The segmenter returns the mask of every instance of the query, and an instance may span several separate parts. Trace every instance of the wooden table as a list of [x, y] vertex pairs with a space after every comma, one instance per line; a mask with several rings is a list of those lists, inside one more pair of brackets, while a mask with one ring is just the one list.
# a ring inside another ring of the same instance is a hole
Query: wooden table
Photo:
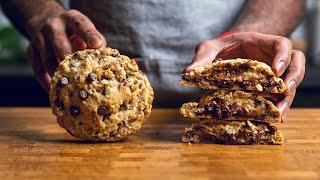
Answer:
[[320, 178], [320, 109], [293, 109], [287, 121], [279, 126], [286, 138], [284, 145], [278, 146], [257, 145], [253, 146], [239, 146], [208, 144], [184, 144], [180, 142], [180, 136], [188, 122], [181, 120], [178, 115], [177, 110], [171, 109], [154, 109], [151, 117], [139, 133], [129, 138], [126, 142], [110, 143], [90, 143], [76, 139], [70, 136], [61, 128], [57, 124], [54, 117], [48, 108], [0, 108], [0, 179], [20, 179], [24, 178], [51, 179], [68, 179], [89, 178], [93, 179], [122, 178], [134, 178], [141, 179], [145, 178], [160, 179], [192, 178], [196, 179], [223, 178], [264, 178], [268, 179], [279, 178], [288, 178], [315, 179]]

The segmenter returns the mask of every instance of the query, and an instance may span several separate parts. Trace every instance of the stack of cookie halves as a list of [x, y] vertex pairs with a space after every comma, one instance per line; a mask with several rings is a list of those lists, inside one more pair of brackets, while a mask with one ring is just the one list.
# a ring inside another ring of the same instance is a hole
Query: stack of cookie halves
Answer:
[[196, 143], [203, 142], [210, 142], [226, 144], [282, 144], [284, 138], [281, 132], [274, 126], [270, 123], [277, 123], [282, 122], [279, 110], [268, 97], [280, 96], [285, 91], [286, 87], [283, 81], [274, 74], [270, 66], [262, 62], [245, 59], [231, 59], [229, 60], [215, 61], [213, 64], [196, 68], [188, 72], [183, 72], [180, 84], [185, 86], [198, 87], [206, 90], [201, 96], [199, 102], [191, 102], [183, 104], [180, 110], [182, 116], [192, 121], [191, 125], [185, 129], [185, 133], [182, 137], [182, 142], [192, 142]]

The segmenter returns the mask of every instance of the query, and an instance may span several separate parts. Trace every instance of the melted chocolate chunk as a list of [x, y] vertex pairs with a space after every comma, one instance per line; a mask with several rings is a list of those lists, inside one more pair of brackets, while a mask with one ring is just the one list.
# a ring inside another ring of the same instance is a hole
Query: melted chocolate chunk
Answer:
[[103, 115], [104, 116], [109, 114], [108, 108], [104, 106], [99, 106], [97, 110], [97, 112], [99, 115]]
[[254, 106], [258, 106], [262, 104], [262, 100], [260, 99], [255, 99], [254, 102]]
[[79, 115], [80, 113], [80, 108], [76, 106], [71, 106], [70, 108], [70, 112], [73, 117], [74, 115], [74, 117]]
[[225, 118], [231, 116], [231, 114], [227, 106], [226, 107], [222, 107], [220, 108], [221, 110], [221, 118]]
[[87, 77], [87, 80], [90, 82], [92, 82], [96, 80], [97, 78], [97, 77], [96, 73], [92, 72], [90, 72]]
[[204, 113], [207, 114], [211, 114], [212, 116], [217, 118], [220, 119], [228, 117], [232, 115], [232, 113], [229, 108], [223, 100], [218, 98], [214, 98], [212, 102], [208, 105], [204, 107], [205, 111]]
[[82, 100], [86, 100], [88, 97], [88, 92], [86, 90], [82, 89], [79, 91], [79, 98]]
[[60, 84], [61, 86], [65, 86], [69, 83], [69, 79], [67, 77], [63, 76], [60, 80]]

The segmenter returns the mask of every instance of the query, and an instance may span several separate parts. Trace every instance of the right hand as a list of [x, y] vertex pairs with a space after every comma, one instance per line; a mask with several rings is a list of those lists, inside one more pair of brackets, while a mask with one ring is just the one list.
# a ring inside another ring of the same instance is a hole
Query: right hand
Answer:
[[303, 79], [305, 72], [305, 66], [306, 60], [305, 56], [302, 52], [292, 49], [291, 41], [284, 37], [253, 32], [238, 32], [227, 36], [204, 41], [197, 46], [195, 53], [195, 57], [192, 64], [187, 67], [185, 71], [189, 71], [193, 68], [207, 64], [212, 64], [212, 61], [217, 58], [228, 59], [238, 58], [257, 59], [271, 66], [276, 75], [283, 78], [287, 87], [286, 92], [284, 92], [285, 97], [276, 103], [281, 113], [283, 119], [285, 119], [296, 94], [296, 89]]
[[55, 17], [48, 18], [37, 26], [41, 26], [38, 31], [30, 33], [32, 40], [28, 47], [28, 58], [30, 59], [35, 76], [43, 88], [48, 92], [50, 87], [51, 77], [57, 67], [59, 61], [63, 60], [64, 56], [71, 53], [88, 48], [100, 48], [106, 46], [106, 41], [103, 35], [99, 33], [90, 19], [77, 10], [66, 10]]

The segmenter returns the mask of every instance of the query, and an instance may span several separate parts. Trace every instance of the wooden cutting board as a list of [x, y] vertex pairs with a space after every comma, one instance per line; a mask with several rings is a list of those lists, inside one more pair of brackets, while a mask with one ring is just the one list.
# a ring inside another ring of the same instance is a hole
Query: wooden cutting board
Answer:
[[0, 108], [0, 179], [20, 179], [24, 178], [49, 179], [80, 179], [84, 178], [99, 179], [115, 178], [154, 179], [168, 179], [191, 178], [196, 179], [227, 178], [247, 179], [254, 178], [264, 178], [268, 179], [285, 178], [318, 179], [320, 171], [320, 109], [293, 109], [285, 123], [279, 125], [286, 138], [284, 145], [278, 146], [263, 145], [247, 146], [239, 146], [208, 144], [184, 144], [180, 142], [180, 136], [188, 122], [184, 121], [179, 118], [177, 110], [173, 109], [154, 109], [152, 115], [138, 134], [131, 137], [126, 142], [110, 143], [90, 143], [71, 137], [61, 128], [57, 124], [49, 108]]

